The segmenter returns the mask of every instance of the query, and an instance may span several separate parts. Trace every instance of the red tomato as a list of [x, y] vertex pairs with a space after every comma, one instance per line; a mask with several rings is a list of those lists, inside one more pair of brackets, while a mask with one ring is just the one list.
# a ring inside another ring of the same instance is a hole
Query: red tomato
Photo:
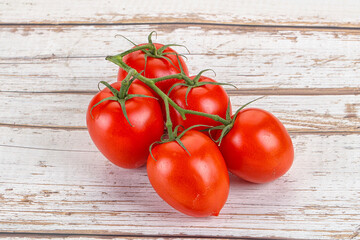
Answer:
[[249, 108], [240, 111], [235, 120], [234, 125], [230, 131], [223, 139], [221, 143], [220, 148], [230, 172], [245, 180], [256, 183], [263, 183], [272, 181], [284, 175], [290, 168], [293, 162], [294, 156], [293, 144], [289, 135], [282, 123], [273, 115], [265, 110], [253, 108]]
[[198, 217], [217, 216], [225, 203], [227, 199], [229, 191], [229, 178], [225, 162], [216, 144], [208, 137], [200, 132], [193, 130], [189, 130], [181, 139], [182, 142], [191, 155], [190, 155], [175, 141], [160, 144], [154, 147], [152, 151], [155, 160], [149, 155], [147, 162], [147, 170], [149, 179], [152, 185], [161, 198], [174, 208], [183, 213], [192, 216]]
[[[228, 106], [229, 97], [223, 87], [219, 85], [213, 85], [208, 84], [192, 88], [188, 94], [187, 99], [187, 105], [185, 99], [186, 93], [188, 86], [180, 86], [176, 87], [170, 92], [169, 97], [177, 104], [182, 108], [206, 113], [216, 115], [226, 119], [226, 113]], [[209, 118], [197, 115], [190, 114], [186, 114], [186, 120], [183, 120], [180, 114], [170, 105], [170, 116], [174, 126], [181, 125], [185, 128], [200, 124], [214, 126], [220, 125], [220, 123]], [[217, 82], [210, 78], [204, 76], [200, 76], [199, 82]], [[195, 130], [201, 130], [207, 127], [199, 127]], [[190, 77], [193, 79], [195, 76]]]
[[[118, 166], [125, 168], [136, 168], [142, 166], [146, 162], [149, 151], [149, 146], [155, 141], [159, 140], [163, 133], [164, 126], [160, 104], [155, 98], [135, 97], [126, 101], [125, 106], [128, 117], [132, 126], [130, 126], [123, 114], [120, 104], [116, 101], [106, 101], [93, 108], [92, 112], [93, 118], [91, 117], [90, 112], [91, 108], [102, 99], [114, 96], [107, 87], [94, 96], [89, 105], [86, 118], [88, 130], [91, 137], [98, 149], [102, 152], [105, 157]], [[129, 94], [140, 94], [153, 96], [149, 89], [133, 82], [129, 89]], [[120, 81], [111, 85], [119, 91], [121, 85]]]
[[[176, 55], [168, 54], [163, 56], [171, 60], [172, 64], [166, 59], [162, 58], [147, 57], [146, 70], [145, 67], [145, 53], [140, 50], [129, 54], [123, 57], [123, 61], [129, 66], [134, 69], [138, 72], [145, 70], [142, 75], [148, 78], [157, 78], [169, 75], [177, 74], [181, 72]], [[180, 82], [182, 81], [178, 79], [169, 79], [156, 83], [156, 86], [160, 88], [166, 94], [173, 84]], [[118, 81], [122, 81], [127, 75], [127, 72], [121, 68], [119, 68], [118, 77]], [[182, 57], [180, 55], [179, 58], [185, 74], [188, 75], [188, 69]], [[169, 47], [162, 52], [165, 53], [177, 53]], [[155, 47], [158, 49], [162, 47], [162, 44], [154, 43]], [[140, 81], [136, 80], [134, 81], [139, 82], [145, 86], [147, 86]], [[145, 45], [146, 44], [141, 44], [137, 46]]]

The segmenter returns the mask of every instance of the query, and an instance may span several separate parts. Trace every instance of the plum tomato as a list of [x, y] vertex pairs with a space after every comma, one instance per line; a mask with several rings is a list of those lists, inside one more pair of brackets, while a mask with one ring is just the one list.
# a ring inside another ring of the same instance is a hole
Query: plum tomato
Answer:
[[255, 108], [247, 108], [239, 112], [235, 120], [232, 128], [222, 140], [220, 149], [230, 172], [247, 181], [257, 183], [264, 183], [272, 181], [284, 175], [290, 168], [293, 162], [294, 156], [294, 151], [292, 141], [287, 131], [281, 122], [272, 114], [264, 110]]
[[[206, 113], [209, 114], [217, 115], [225, 119], [228, 106], [230, 100], [226, 92], [222, 86], [218, 85], [205, 84], [200, 86], [194, 87], [188, 92], [187, 101], [186, 100], [186, 93], [189, 86], [177, 86], [170, 92], [169, 97], [178, 105], [182, 108]], [[192, 114], [186, 114], [186, 120], [183, 119], [179, 113], [170, 105], [170, 116], [174, 126], [181, 125], [185, 128], [188, 128], [194, 125], [200, 125], [198, 124], [213, 126], [217, 126], [221, 123], [206, 117]], [[199, 83], [204, 82], [217, 82], [210, 78], [204, 76], [200, 76]], [[195, 130], [201, 130], [207, 127], [199, 127]], [[195, 76], [192, 76], [191, 79], [195, 79]], [[230, 110], [231, 113], [231, 107]]]
[[[162, 135], [164, 130], [164, 126], [161, 108], [159, 103], [155, 98], [139, 97], [135, 97], [130, 99], [125, 102], [126, 113], [132, 126], [130, 126], [124, 115], [120, 104], [116, 101], [104, 101], [92, 109], [93, 106], [103, 99], [114, 96], [108, 88], [105, 88], [94, 96], [89, 105], [86, 116], [87, 126], [90, 136], [97, 147], [108, 160], [117, 165], [124, 168], [136, 168], [145, 164], [149, 153], [149, 146], [155, 141], [159, 140]], [[149, 89], [136, 83], [132, 83], [127, 94], [140, 94], [150, 96], [154, 96]], [[111, 85], [119, 91], [121, 85], [120, 81]]]
[[227, 199], [229, 191], [229, 177], [225, 162], [216, 144], [207, 135], [195, 130], [189, 130], [179, 139], [183, 144], [189, 153], [188, 153], [175, 141], [166, 142], [155, 146], [152, 150], [153, 158], [150, 154], [147, 161], [147, 171], [150, 182], [160, 197], [175, 209], [185, 214], [196, 217], [217, 216], [224, 205]]

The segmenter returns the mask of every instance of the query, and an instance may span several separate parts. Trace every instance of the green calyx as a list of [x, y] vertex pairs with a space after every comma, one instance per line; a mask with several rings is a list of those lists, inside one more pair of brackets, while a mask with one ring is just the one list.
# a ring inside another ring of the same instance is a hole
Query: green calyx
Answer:
[[[173, 46], [183, 47], [190, 53], [186, 46], [177, 44], [170, 44], [164, 45], [158, 49], [156, 47], [152, 40], [152, 37], [154, 33], [157, 35], [156, 31], [152, 31], [148, 36], [148, 43], [140, 46], [124, 36], [120, 35], [121, 36], [134, 45], [135, 47], [116, 56], [120, 56], [122, 57], [133, 52], [141, 50], [145, 54], [145, 58], [144, 71], [146, 71], [146, 69], [148, 57], [157, 58], [161, 58], [166, 60], [174, 67], [180, 71], [180, 70], [167, 55], [172, 55], [181, 56], [185, 58], [186, 58], [186, 56], [182, 54], [178, 54], [174, 52], [165, 52], [166, 49]], [[178, 59], [179, 63], [181, 62]]]
[[[234, 117], [231, 117], [230, 108], [230, 100], [228, 101], [228, 105], [226, 115], [226, 120], [230, 123], [212, 127], [205, 130], [208, 131], [210, 137], [214, 142], [218, 143], [218, 146], [220, 146], [223, 139], [230, 131], [234, 125], [234, 123], [237, 117], [241, 110], [242, 110], [250, 104], [256, 101], [265, 97], [266, 96], [262, 96], [262, 97], [257, 98], [243, 105], [237, 110], [233, 116]], [[215, 130], [221, 130], [221, 133], [218, 139], [214, 139], [211, 134], [212, 133], [210, 132]]]
[[101, 100], [94, 105], [92, 107], [90, 110], [90, 114], [93, 119], [92, 110], [97, 106], [102, 103], [106, 101], [115, 101], [119, 103], [122, 110], [124, 116], [131, 127], [135, 127], [130, 123], [130, 121], [127, 114], [125, 103], [129, 100], [133, 98], [138, 97], [152, 98], [157, 100], [157, 98], [150, 96], [139, 94], [128, 94], [129, 89], [132, 82], [134, 81], [135, 77], [128, 79], [132, 76], [132, 72], [128, 74], [128, 75], [122, 82], [121, 87], [119, 91], [113, 87], [108, 83], [104, 81], [99, 81], [104, 85], [112, 92], [113, 96], [105, 98]]
[[227, 83], [213, 82], [209, 81], [205, 81], [199, 82], [200, 79], [202, 74], [207, 71], [213, 71], [216, 76], [216, 73], [211, 69], [206, 69], [201, 71], [192, 79], [188, 78], [190, 77], [184, 78], [185, 82], [186, 83], [178, 83], [173, 85], [169, 90], [167, 94], [168, 96], [174, 88], [178, 86], [183, 86], [187, 87], [187, 90], [185, 96], [185, 103], [187, 107], [188, 105], [188, 95], [190, 91], [194, 88], [200, 87], [206, 85], [226, 85], [231, 86], [237, 88], [235, 85]]
[[149, 150], [151, 156], [156, 162], [156, 160], [152, 153], [152, 149], [155, 144], [161, 144], [174, 141], [178, 143], [184, 150], [189, 156], [191, 156], [190, 152], [186, 149], [185, 145], [182, 143], [181, 139], [185, 134], [185, 133], [194, 128], [199, 127], [212, 127], [208, 125], [194, 125], [186, 129], [185, 129], [179, 133], [179, 128], [184, 128], [183, 126], [179, 125], [174, 128], [174, 131], [171, 130], [168, 134], [163, 135], [160, 140], [155, 142], [150, 145]]

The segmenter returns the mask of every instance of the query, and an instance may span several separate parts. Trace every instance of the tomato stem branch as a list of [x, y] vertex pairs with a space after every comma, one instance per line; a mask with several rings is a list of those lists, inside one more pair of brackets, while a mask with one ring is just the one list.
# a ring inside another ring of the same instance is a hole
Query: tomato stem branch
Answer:
[[114, 56], [114, 57], [116, 56], [120, 56], [122, 57], [131, 53], [137, 51], [145, 49], [149, 49], [150, 48], [151, 50], [156, 47], [152, 46], [154, 45], [149, 43], [144, 45], [138, 46], [137, 46], [122, 53]]
[[130, 86], [130, 79], [133, 75], [134, 74], [134, 70], [130, 70], [127, 75], [125, 79], [122, 81], [121, 86], [119, 93], [119, 97], [120, 99], [124, 99], [126, 97], [128, 90]]
[[170, 113], [168, 99], [166, 98], [165, 97], [164, 101], [166, 113], [166, 122], [165, 124], [167, 129], [168, 135], [169, 140], [173, 140], [174, 139], [174, 135], [172, 129], [172, 122], [170, 117]]
[[184, 79], [184, 76], [183, 75], [185, 74], [179, 73], [178, 74], [165, 76], [163, 77], [155, 78], [151, 79], [147, 79], [155, 83], [165, 80], [171, 79], [173, 78], [180, 79]]
[[187, 76], [183, 73], [172, 75], [165, 76], [160, 78], [156, 78], [150, 79], [145, 77], [141, 75], [134, 69], [129, 66], [122, 60], [124, 54], [118, 54], [120, 55], [110, 56], [106, 57], [106, 59], [114, 63], [119, 66], [127, 72], [133, 71], [133, 75], [138, 79], [144, 83], [160, 96], [164, 101], [164, 103], [166, 99], [169, 104], [177, 111], [185, 121], [186, 117], [185, 114], [192, 114], [206, 117], [212, 119], [225, 125], [228, 125], [232, 122], [219, 116], [191, 110], [185, 109], [182, 108], [178, 105], [163, 92], [155, 85], [155, 83], [164, 80], [176, 78], [177, 79], [185, 79]]

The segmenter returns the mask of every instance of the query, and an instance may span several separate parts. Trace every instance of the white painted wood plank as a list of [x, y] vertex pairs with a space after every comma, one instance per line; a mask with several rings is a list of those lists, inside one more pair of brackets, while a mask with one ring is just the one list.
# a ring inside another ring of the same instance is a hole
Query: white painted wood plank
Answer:
[[[33, 128], [22, 127], [20, 126], [16, 127], [0, 126], [0, 146], [5, 146], [25, 148], [34, 149], [44, 150], [78, 152], [90, 152], [95, 153], [99, 151], [97, 149], [91, 140], [89, 135], [86, 129], [53, 129], [33, 127]], [[64, 141], [64, 139], [69, 139], [69, 141]]]
[[[323, 96], [268, 96], [252, 104], [251, 107], [259, 107], [271, 112], [281, 120], [290, 131], [306, 131], [310, 130], [329, 131], [359, 131], [360, 123], [359, 112], [360, 106], [359, 95], [331, 96], [325, 95]], [[0, 102], [0, 121], [1, 124], [13, 124], [58, 127], [82, 128], [86, 126], [85, 120], [85, 116], [88, 104], [93, 96], [90, 94], [83, 95], [75, 94], [57, 94], [5, 93], [0, 93]], [[232, 96], [231, 99], [234, 111], [244, 104], [258, 97], [250, 95], [251, 96]]]
[[[134, 29], [127, 26], [86, 26], [68, 27], [62, 26], [42, 27], [36, 26], [18, 27], [0, 27], [0, 71], [1, 91], [66, 91], [70, 90], [79, 91], [91, 91], [99, 80], [112, 80], [116, 78], [117, 69], [115, 65], [104, 60], [104, 56], [119, 53], [130, 48], [131, 44], [121, 38], [115, 38], [115, 34], [123, 34], [138, 43], [146, 42], [146, 34], [153, 30], [158, 30], [158, 41], [164, 43], [177, 43], [187, 45], [191, 52], [187, 61], [191, 74], [195, 74], [204, 69], [211, 68], [217, 72], [216, 80], [232, 83], [241, 88], [251, 88], [279, 89], [293, 88], [306, 90], [312, 88], [338, 88], [344, 92], [349, 87], [360, 93], [360, 58], [357, 54], [360, 50], [360, 35], [358, 31], [320, 31], [316, 32], [300, 30], [262, 29], [250, 29], [238, 27], [213, 28], [208, 26], [196, 27], [181, 25], [175, 27], [158, 25], [154, 26], [142, 25]], [[187, 53], [181, 48], [177, 48], [180, 53]]]
[[[145, 168], [134, 170], [121, 169], [108, 162], [100, 153], [92, 151], [62, 151], [56, 148], [64, 142], [71, 142], [78, 148], [87, 148], [87, 131], [73, 131], [40, 129], [21, 129], [0, 127], [0, 131], [19, 139], [1, 143], [0, 168], [1, 183], [0, 196], [0, 227], [2, 231], [74, 233], [111, 234], [141, 234], [156, 235], [171, 234], [175, 235], [240, 237], [342, 239], [349, 238], [357, 232], [360, 219], [358, 214], [360, 189], [357, 175], [360, 170], [360, 135], [292, 135], [296, 154], [295, 162], [289, 173], [272, 183], [260, 185], [250, 184], [231, 177], [231, 186], [229, 198], [219, 217], [200, 219], [191, 218], [176, 212], [160, 200], [148, 182]], [[22, 142], [22, 147], [15, 147], [20, 139], [26, 139], [31, 131], [45, 139], [53, 139], [48, 149], [40, 149], [26, 148], [26, 142]]]
[[352, 0], [335, 1], [337, 0], [320, 0], [314, 1], [308, 0], [296, 1], [278, 0], [274, 1], [256, 0], [249, 1], [243, 0], [212, 1], [206, 0], [184, 0], [179, 4], [163, 0], [150, 1], [132, 0], [131, 2], [114, 0], [108, 1], [103, 0], [90, 3], [85, 0], [72, 1], [68, 0], [55, 1], [37, 0], [19, 0], [15, 1], [0, 1], [0, 23], [111, 23], [177, 22], [198, 23], [214, 23], [260, 25], [335, 26], [358, 27], [360, 23], [359, 15], [360, 11], [360, 1]]

